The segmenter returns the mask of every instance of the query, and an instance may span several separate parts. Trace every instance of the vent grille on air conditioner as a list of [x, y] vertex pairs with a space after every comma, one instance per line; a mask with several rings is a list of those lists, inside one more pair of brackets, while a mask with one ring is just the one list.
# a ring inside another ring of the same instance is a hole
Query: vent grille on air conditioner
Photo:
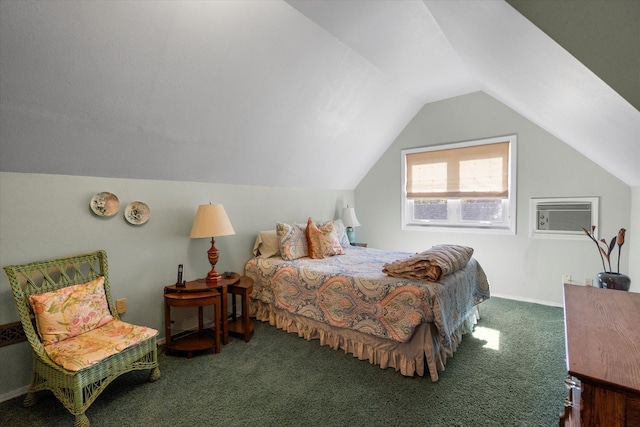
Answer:
[[550, 235], [561, 236], [584, 235], [582, 229], [590, 230], [592, 225], [597, 225], [597, 198], [574, 198], [570, 199], [532, 199], [532, 207], [531, 211], [532, 219], [532, 235]]

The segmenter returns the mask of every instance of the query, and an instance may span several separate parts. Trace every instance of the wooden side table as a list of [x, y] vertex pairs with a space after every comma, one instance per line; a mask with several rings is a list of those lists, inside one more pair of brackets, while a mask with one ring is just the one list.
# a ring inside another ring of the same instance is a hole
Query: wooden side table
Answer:
[[[245, 276], [241, 276], [238, 283], [228, 286], [228, 290], [232, 295], [232, 312], [228, 327], [229, 332], [238, 334], [243, 336], [245, 342], [249, 342], [254, 329], [254, 325], [249, 316], [249, 296], [253, 289], [254, 280], [252, 278]], [[242, 312], [242, 318], [238, 320], [236, 301], [236, 296], [241, 296]]]
[[221, 335], [222, 344], [224, 345], [228, 344], [228, 303], [227, 299], [228, 291], [228, 286], [238, 283], [240, 280], [240, 275], [236, 273], [231, 273], [231, 275], [227, 277], [222, 277], [216, 282], [210, 283], [206, 283], [205, 279], [199, 279], [187, 282], [184, 287], [180, 287], [173, 285], [165, 287], [165, 292], [166, 294], [168, 289], [171, 292], [185, 293], [194, 292], [200, 292], [213, 290], [217, 290], [220, 294], [220, 317], [221, 321], [219, 330]]
[[[165, 305], [165, 325], [166, 347], [168, 355], [172, 351], [186, 351], [188, 359], [192, 357], [193, 351], [203, 350], [213, 348], [216, 354], [220, 352], [220, 321], [221, 307], [220, 294], [216, 289], [198, 292], [177, 292], [169, 287], [165, 287], [164, 301]], [[197, 332], [193, 332], [184, 337], [174, 340], [171, 333], [171, 316], [170, 311], [171, 307], [198, 307], [198, 319], [199, 323]], [[203, 307], [213, 305], [214, 309], [214, 326], [213, 339], [209, 337], [204, 328], [203, 315]]]

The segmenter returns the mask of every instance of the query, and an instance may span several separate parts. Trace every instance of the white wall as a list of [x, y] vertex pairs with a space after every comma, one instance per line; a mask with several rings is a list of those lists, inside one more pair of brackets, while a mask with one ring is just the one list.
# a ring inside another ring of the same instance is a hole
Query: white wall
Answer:
[[[598, 228], [609, 240], [622, 227], [631, 230], [631, 188], [559, 140], [485, 93], [479, 92], [472, 94], [425, 105], [371, 170], [356, 189], [356, 210], [361, 226], [356, 229], [358, 241], [367, 242], [369, 246], [418, 252], [440, 243], [452, 243], [470, 246], [475, 249], [475, 256], [486, 271], [490, 281], [493, 295], [554, 305], [562, 305], [562, 274], [571, 274], [572, 280], [584, 283], [585, 278], [593, 278], [602, 268], [595, 246], [587, 237], [571, 240], [529, 238], [529, 202], [532, 197], [598, 196], [600, 200], [600, 224]], [[401, 149], [504, 135], [518, 134], [517, 235], [480, 234], [465, 232], [401, 231]], [[624, 251], [620, 271], [628, 272], [629, 251]], [[629, 232], [629, 240], [633, 242], [633, 233]]]
[[[275, 221], [305, 222], [309, 216], [319, 220], [339, 218], [343, 207], [353, 204], [353, 191], [291, 189], [179, 182], [11, 173], [1, 172], [0, 177], [0, 266], [45, 260], [49, 258], [103, 249], [107, 252], [113, 298], [127, 298], [127, 310], [122, 320], [154, 327], [160, 331], [160, 338], [164, 337], [163, 286], [175, 283], [178, 264], [184, 264], [186, 281], [202, 277], [211, 269], [205, 252], [210, 248], [210, 239], [189, 239], [189, 233], [198, 204], [223, 203], [237, 234], [216, 238], [216, 247], [221, 251], [216, 270], [243, 272], [245, 263], [251, 256], [257, 231], [275, 228]], [[30, 348], [26, 342], [0, 348], [0, 401], [26, 390], [31, 369]], [[96, 217], [90, 210], [89, 202], [94, 193], [108, 191], [117, 195], [121, 203], [120, 213], [109, 218]], [[0, 275], [0, 325], [19, 320], [6, 276], [3, 271]], [[149, 205], [151, 212], [150, 220], [142, 226], [131, 226], [121, 216], [125, 205], [133, 201], [143, 201]]]

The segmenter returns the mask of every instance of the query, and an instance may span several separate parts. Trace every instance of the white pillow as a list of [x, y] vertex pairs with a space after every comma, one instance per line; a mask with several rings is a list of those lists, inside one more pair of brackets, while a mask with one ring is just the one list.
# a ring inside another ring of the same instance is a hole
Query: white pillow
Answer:
[[350, 246], [350, 241], [349, 243], [348, 237], [346, 233], [346, 228], [343, 223], [341, 219], [335, 219], [334, 221], [333, 219], [334, 228], [338, 236], [338, 238], [342, 247], [345, 248]]
[[257, 237], [254, 245], [253, 252], [254, 256], [259, 257], [268, 258], [273, 256], [280, 255], [279, 243], [275, 228], [274, 230], [261, 231]]

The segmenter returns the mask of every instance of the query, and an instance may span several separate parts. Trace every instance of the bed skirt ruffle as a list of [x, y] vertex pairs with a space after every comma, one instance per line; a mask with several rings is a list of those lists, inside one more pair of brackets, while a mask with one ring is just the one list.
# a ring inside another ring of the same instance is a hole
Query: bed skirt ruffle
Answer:
[[403, 343], [329, 325], [298, 315], [293, 314], [258, 300], [251, 300], [251, 315], [257, 319], [290, 333], [294, 333], [307, 340], [319, 339], [321, 345], [330, 347], [335, 350], [341, 349], [361, 360], [367, 360], [383, 369], [393, 368], [405, 376], [424, 376], [427, 372], [435, 383], [438, 379], [438, 371], [444, 371], [447, 358], [452, 357], [462, 339], [463, 335], [471, 332], [479, 317], [477, 305], [463, 322], [451, 335], [451, 347], [441, 345], [434, 323], [423, 324], [417, 327], [409, 342]]

